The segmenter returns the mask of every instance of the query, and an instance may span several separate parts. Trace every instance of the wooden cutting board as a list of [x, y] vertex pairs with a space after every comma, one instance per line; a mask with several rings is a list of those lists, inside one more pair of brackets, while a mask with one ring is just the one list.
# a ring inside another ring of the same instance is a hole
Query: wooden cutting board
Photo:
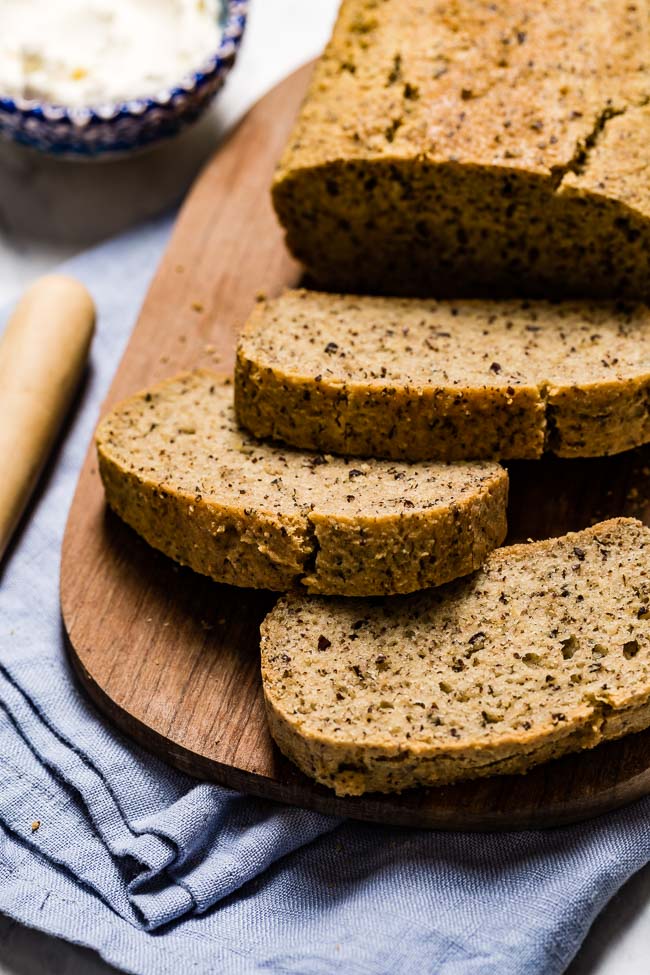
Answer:
[[[151, 549], [106, 509], [91, 444], [71, 509], [62, 552], [61, 600], [71, 659], [83, 687], [108, 719], [143, 746], [189, 774], [250, 793], [343, 816], [404, 825], [473, 829], [549, 826], [584, 819], [650, 793], [650, 731], [538, 768], [529, 774], [388, 796], [339, 799], [303, 776], [277, 752], [267, 732], [259, 673], [258, 625], [275, 600], [272, 594], [219, 586], [177, 565]], [[268, 192], [274, 165], [285, 143], [308, 80], [309, 66], [289, 77], [255, 106], [204, 170], [185, 203], [166, 254], [155, 277], [103, 410], [131, 392], [193, 365], [230, 370], [234, 360], [235, 336], [259, 293], [273, 294], [298, 281], [299, 269], [285, 251]], [[614, 458], [581, 462], [553, 460], [511, 465], [510, 539], [516, 540], [560, 534], [614, 514], [650, 517], [650, 449]]]

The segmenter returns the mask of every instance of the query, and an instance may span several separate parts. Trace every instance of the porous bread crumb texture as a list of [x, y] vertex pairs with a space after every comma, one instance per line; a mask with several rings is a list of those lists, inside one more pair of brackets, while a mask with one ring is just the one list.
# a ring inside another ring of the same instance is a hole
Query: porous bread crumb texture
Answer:
[[204, 370], [173, 378], [118, 405], [101, 423], [96, 434], [99, 465], [108, 504], [151, 545], [189, 567], [222, 583], [281, 591], [296, 589], [317, 593], [360, 595], [401, 593], [435, 585], [475, 570], [506, 535], [507, 473], [495, 463], [423, 463], [415, 465], [385, 461], [357, 461], [284, 449], [261, 443], [240, 430], [235, 422], [231, 380]]
[[291, 250], [306, 266], [317, 284], [332, 290], [414, 295], [513, 294], [649, 297], [650, 293], [650, 183], [647, 147], [650, 139], [650, 4], [613, 0], [344, 0], [332, 39], [319, 64], [274, 180], [273, 200]]
[[462, 300], [456, 301], [349, 296], [298, 290], [257, 305], [239, 339], [234, 400], [239, 421], [256, 436], [274, 438], [301, 448], [405, 460], [489, 458], [537, 458], [546, 450], [565, 457], [600, 456], [626, 450], [650, 441], [650, 310], [645, 305], [586, 301], [567, 302]]
[[262, 624], [262, 672], [270, 730], [282, 751], [308, 775], [342, 795], [397, 791], [412, 787], [527, 770], [537, 764], [650, 726], [650, 530], [633, 519], [615, 519], [560, 538], [505, 548], [492, 554], [477, 574], [439, 589], [390, 600], [335, 600], [283, 597]]

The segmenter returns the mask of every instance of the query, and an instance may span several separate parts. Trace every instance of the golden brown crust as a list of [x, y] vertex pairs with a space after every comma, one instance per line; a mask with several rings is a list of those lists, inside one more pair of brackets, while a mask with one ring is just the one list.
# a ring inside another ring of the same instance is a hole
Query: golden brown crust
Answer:
[[496, 464], [397, 464], [386, 461], [356, 462], [284, 449], [260, 443], [239, 430], [235, 424], [230, 380], [201, 371], [180, 376], [122, 402], [101, 422], [96, 436], [100, 471], [109, 505], [153, 546], [185, 565], [224, 583], [279, 591], [299, 589], [317, 593], [363, 595], [409, 592], [473, 571], [506, 535], [507, 473]]
[[648, 297], [650, 292], [650, 188], [646, 178], [650, 107], [648, 5], [615, 0], [586, 4], [581, 0], [505, 0], [495, 6], [487, 0], [443, 4], [436, 0], [344, 0], [332, 40], [316, 69], [313, 82], [278, 170], [273, 188], [274, 202], [292, 252], [307, 265], [314, 279], [331, 290], [410, 294], [496, 293], [626, 295]]
[[487, 458], [536, 459], [546, 450], [562, 456], [596, 456], [624, 451], [650, 441], [650, 310], [644, 305], [622, 303], [464, 300], [449, 301], [351, 296], [296, 290], [258, 304], [241, 334], [237, 354], [235, 401], [239, 422], [256, 436], [274, 438], [300, 448], [406, 460]]
[[633, 519], [615, 519], [560, 538], [497, 550], [473, 577], [419, 595], [378, 602], [283, 597], [262, 624], [262, 670], [269, 725], [279, 748], [305, 772], [341, 794], [389, 791], [489, 775], [522, 772], [540, 762], [645, 728], [650, 724], [650, 530]]

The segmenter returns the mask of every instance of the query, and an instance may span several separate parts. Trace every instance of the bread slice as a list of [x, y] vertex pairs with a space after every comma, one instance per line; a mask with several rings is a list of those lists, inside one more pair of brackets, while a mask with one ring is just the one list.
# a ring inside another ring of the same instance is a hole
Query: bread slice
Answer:
[[273, 200], [292, 253], [305, 264], [315, 283], [331, 291], [412, 295], [527, 294], [545, 297], [560, 294], [650, 296], [650, 191], [647, 172], [647, 148], [650, 137], [650, 32], [648, 3], [606, 0], [586, 6], [584, 0], [471, 0], [449, 3], [429, 0], [344, 0], [331, 42], [319, 64], [273, 183]]
[[342, 795], [392, 791], [491, 775], [522, 772], [540, 763], [650, 726], [650, 530], [634, 519], [615, 519], [560, 538], [505, 548], [493, 553], [478, 574], [439, 589], [385, 601], [312, 599], [294, 596], [282, 597], [262, 625], [262, 674], [270, 730], [281, 750], [307, 774]]
[[408, 465], [382, 461], [359, 462], [283, 449], [260, 443], [236, 428], [230, 380], [202, 370], [180, 376], [122, 402], [103, 421], [96, 432], [99, 466], [109, 506], [153, 546], [196, 571], [228, 584], [283, 591], [298, 588], [311, 592], [352, 595], [400, 593], [438, 584], [476, 569], [506, 534], [507, 473], [494, 463]]
[[406, 459], [538, 458], [546, 449], [564, 457], [591, 456], [616, 453], [650, 441], [650, 310], [644, 305], [589, 302], [553, 303], [541, 301], [447, 301], [349, 296], [303, 291], [288, 291], [276, 300], [258, 303], [241, 336], [238, 349], [235, 399], [239, 421], [256, 436], [277, 438], [298, 447], [348, 454]]

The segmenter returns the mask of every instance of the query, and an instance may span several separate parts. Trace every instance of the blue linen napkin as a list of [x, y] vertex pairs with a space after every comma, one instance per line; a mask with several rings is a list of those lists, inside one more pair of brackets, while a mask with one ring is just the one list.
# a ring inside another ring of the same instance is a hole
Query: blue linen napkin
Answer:
[[97, 950], [108, 962], [137, 975], [280, 972], [303, 975], [341, 971], [351, 975], [428, 972], [438, 975], [555, 975], [565, 969], [599, 911], [630, 875], [650, 861], [649, 799], [581, 826], [544, 832], [473, 834], [412, 831], [346, 822], [238, 795], [221, 787], [199, 784], [150, 757], [106, 726], [76, 687], [65, 656], [58, 600], [59, 547], [77, 476], [104, 397], [171, 227], [169, 217], [106, 244], [68, 263], [65, 269], [85, 282], [98, 302], [99, 320], [88, 381], [62, 445], [0, 579], [0, 910], [25, 924]]

